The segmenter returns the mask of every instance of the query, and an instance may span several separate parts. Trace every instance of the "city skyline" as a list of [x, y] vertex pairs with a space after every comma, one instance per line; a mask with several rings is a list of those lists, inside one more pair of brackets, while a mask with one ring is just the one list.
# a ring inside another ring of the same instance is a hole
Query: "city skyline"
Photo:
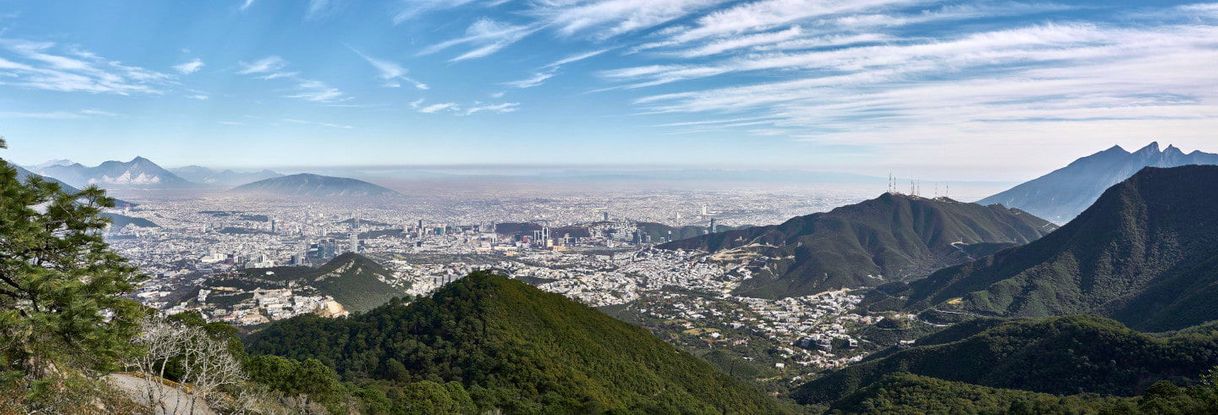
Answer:
[[24, 165], [65, 158], [88, 165], [143, 156], [168, 167], [194, 164], [212, 167], [532, 165], [583, 166], [710, 166], [792, 168], [884, 175], [893, 170], [931, 179], [1015, 180], [1038, 176], [1071, 160], [1119, 144], [1131, 152], [1154, 140], [1190, 151], [1215, 151], [1208, 136], [1217, 123], [1218, 3], [1142, 2], [1112, 6], [1097, 2], [954, 2], [883, 0], [852, 2], [779, 0], [549, 1], [418, 1], [369, 4], [339, 0], [299, 2], [236, 0], [217, 2], [0, 2], [0, 132], [11, 144], [3, 156]]

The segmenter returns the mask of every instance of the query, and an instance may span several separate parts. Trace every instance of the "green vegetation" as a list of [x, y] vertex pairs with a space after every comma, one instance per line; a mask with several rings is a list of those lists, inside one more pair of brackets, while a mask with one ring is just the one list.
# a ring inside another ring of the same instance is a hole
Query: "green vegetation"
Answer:
[[1068, 414], [1148, 414], [1181, 415], [1218, 413], [1218, 388], [1213, 381], [1213, 375], [1207, 375], [1203, 383], [1189, 387], [1180, 387], [1165, 381], [1155, 383], [1144, 394], [1137, 397], [1118, 397], [1084, 394], [1062, 396], [1017, 390], [993, 388], [897, 372], [841, 400], [830, 407], [829, 413], [906, 414], [1009, 414], [1013, 415]]
[[124, 228], [128, 225], [133, 225], [139, 227], [153, 228], [160, 226], [147, 219], [127, 216], [113, 213], [102, 213], [102, 216], [108, 219], [111, 225], [111, 228], [115, 230]]
[[23, 182], [12, 167], [0, 159], [0, 413], [39, 411], [55, 413], [78, 413], [102, 405], [111, 409], [124, 407], [123, 399], [112, 399], [107, 387], [96, 380], [97, 376], [118, 368], [121, 357], [133, 351], [128, 339], [136, 332], [140, 305], [124, 298], [141, 276], [117, 254], [110, 250], [100, 236], [108, 222], [99, 214], [103, 208], [114, 205], [99, 188], [91, 187], [72, 194], [63, 192], [58, 184], [31, 175]]
[[1055, 394], [1093, 393], [1128, 396], [1143, 392], [1154, 382], [1162, 380], [1190, 383], [1201, 379], [1204, 371], [1218, 364], [1218, 330], [1184, 333], [1167, 336], [1154, 336], [1133, 331], [1114, 321], [1095, 317], [1075, 316], [1036, 320], [1020, 320], [997, 323], [992, 321], [971, 322], [919, 340], [915, 347], [887, 353], [831, 373], [801, 386], [794, 394], [797, 401], [804, 403], [825, 403], [834, 402], [882, 380], [886, 375], [902, 372], [992, 387], [1017, 389]]
[[1136, 413], [1136, 400], [1131, 398], [1104, 397], [1097, 395], [1081, 395], [1063, 396], [1009, 389], [993, 388], [914, 375], [907, 373], [897, 373], [886, 376], [879, 381], [844, 398], [831, 406], [829, 413], [906, 414], [1064, 414], [1089, 414]]
[[1175, 330], [1218, 319], [1218, 308], [1211, 306], [1218, 293], [1218, 192], [1213, 191], [1218, 179], [1218, 166], [1187, 166], [1167, 169], [1148, 168], [1106, 191], [1094, 205], [1056, 232], [1028, 245], [1004, 251], [969, 264], [943, 270], [905, 287], [896, 285], [880, 289], [894, 298], [905, 296], [904, 307], [915, 310], [933, 308], [985, 315], [1028, 317], [1092, 313], [1110, 316], [1134, 328], [1149, 331]]
[[331, 296], [351, 312], [364, 312], [386, 303], [394, 298], [404, 296], [406, 287], [400, 288], [393, 286], [383, 281], [393, 280], [393, 273], [371, 259], [355, 253], [345, 253], [317, 268], [303, 267], [280, 267], [261, 269], [251, 269], [243, 272], [243, 276], [250, 279], [283, 282], [293, 281], [314, 287], [322, 294]]
[[273, 324], [249, 340], [249, 349], [258, 354], [272, 354], [299, 360], [315, 359], [336, 368], [343, 377], [373, 392], [364, 394], [371, 403], [383, 395], [394, 413], [411, 413], [418, 400], [406, 402], [394, 397], [430, 396], [424, 401], [467, 413], [466, 394], [480, 411], [499, 409], [509, 413], [595, 413], [608, 411], [652, 413], [784, 413], [790, 410], [742, 382], [714, 369], [711, 365], [658, 340], [641, 328], [633, 327], [556, 294], [542, 292], [523, 283], [484, 273], [475, 273], [409, 305], [394, 301], [368, 313], [334, 321], [306, 315]]
[[772, 275], [762, 274], [745, 282], [737, 291], [744, 295], [772, 298], [806, 295], [830, 289], [874, 286], [882, 283], [927, 275], [940, 268], [972, 260], [977, 253], [989, 253], [1001, 248], [1024, 244], [1037, 239], [1055, 229], [1054, 225], [1027, 213], [998, 206], [984, 206], [945, 199], [931, 199], [887, 193], [878, 198], [826, 212], [794, 218], [780, 225], [750, 228], [707, 235], [661, 245], [664, 249], [699, 249], [713, 252], [756, 245], [747, 249], [775, 258], [795, 258], [766, 264], [773, 271]]

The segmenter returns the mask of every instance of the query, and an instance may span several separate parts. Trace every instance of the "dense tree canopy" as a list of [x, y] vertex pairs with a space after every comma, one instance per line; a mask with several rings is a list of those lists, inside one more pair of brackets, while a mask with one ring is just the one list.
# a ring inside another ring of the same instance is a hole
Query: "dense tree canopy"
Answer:
[[93, 187], [74, 193], [66, 193], [55, 183], [33, 176], [22, 182], [13, 166], [0, 159], [0, 369], [4, 374], [1, 386], [9, 392], [26, 389], [33, 399], [62, 399], [63, 389], [42, 387], [44, 378], [57, 375], [61, 381], [52, 384], [62, 386], [71, 383], [62, 380], [69, 372], [100, 373], [116, 368], [120, 358], [131, 349], [130, 337], [135, 333], [140, 305], [124, 297], [141, 276], [105, 244], [101, 234], [109, 223], [100, 214], [103, 208], [114, 205], [101, 189]]

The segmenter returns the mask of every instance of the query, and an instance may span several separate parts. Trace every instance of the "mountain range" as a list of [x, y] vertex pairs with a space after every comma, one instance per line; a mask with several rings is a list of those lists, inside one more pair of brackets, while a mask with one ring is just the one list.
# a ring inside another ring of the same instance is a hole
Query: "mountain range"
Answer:
[[230, 192], [273, 197], [371, 197], [402, 196], [397, 192], [387, 188], [367, 182], [355, 179], [307, 174], [296, 174], [266, 179], [236, 187]]
[[[25, 181], [32, 177], [36, 177], [53, 182], [59, 185], [62, 190], [68, 193], [79, 193], [80, 189], [54, 178], [37, 174], [15, 164], [8, 164], [16, 170], [18, 180]], [[136, 204], [119, 199], [114, 199], [115, 207], [118, 208], [131, 207], [136, 206]]]
[[795, 400], [807, 404], [827, 404], [836, 402], [893, 374], [901, 372], [975, 385], [1062, 395], [1085, 393], [1121, 396], [1129, 396], [1143, 393], [1155, 382], [1165, 380], [1186, 382], [1195, 381], [1218, 363], [1218, 356], [1213, 353], [1218, 337], [1218, 330], [1210, 327], [1193, 332], [1169, 335], [1150, 335], [1131, 330], [1114, 321], [1090, 316], [1074, 316], [1048, 319], [1016, 320], [975, 320], [920, 339], [912, 347], [890, 349], [804, 384], [793, 393]]
[[[714, 252], [716, 259], [728, 261], [753, 260], [756, 275], [743, 283], [736, 292], [742, 295], [771, 298], [807, 295], [831, 289], [868, 287], [927, 275], [940, 268], [961, 263], [1009, 247], [1028, 243], [1054, 230], [1057, 226], [1025, 212], [1000, 206], [984, 206], [941, 198], [932, 199], [887, 192], [878, 198], [820, 213], [797, 217], [779, 225], [747, 228], [705, 235], [659, 245], [664, 249], [695, 249]], [[771, 260], [756, 261], [763, 257]]]
[[258, 171], [244, 172], [235, 171], [230, 169], [222, 170], [217, 170], [201, 166], [192, 165], [183, 167], [168, 169], [173, 173], [191, 182], [203, 184], [230, 187], [246, 184], [270, 178], [279, 177], [283, 176], [282, 174], [266, 169]]
[[674, 348], [643, 329], [622, 322], [557, 294], [544, 292], [522, 282], [477, 271], [409, 304], [397, 300], [369, 312], [338, 320], [304, 316], [272, 324], [248, 340], [248, 350], [256, 354], [270, 354], [296, 359], [316, 359], [334, 368], [346, 380], [362, 384], [408, 385], [423, 381], [454, 383], [479, 406], [473, 413], [669, 413], [698, 414], [745, 413], [784, 414], [793, 411], [757, 389], [719, 371], [706, 362]]
[[189, 187], [193, 184], [145, 158], [137, 156], [129, 162], [111, 161], [106, 161], [95, 167], [88, 167], [78, 163], [66, 164], [51, 164], [34, 171], [42, 175], [52, 177], [76, 187], [82, 187], [94, 185], [108, 189], [148, 189]]
[[1093, 313], [1108, 316], [1139, 330], [1172, 330], [1218, 319], [1218, 308], [1211, 306], [1218, 295], [1218, 191], [1218, 166], [1185, 166], [1165, 169], [1149, 167], [1104, 192], [1097, 202], [1064, 227], [1030, 244], [1002, 251], [974, 262], [941, 270], [898, 291], [898, 284], [880, 289], [906, 298], [906, 309], [917, 310], [929, 308], [982, 315], [1028, 317]]
[[1059, 224], [1068, 222], [1093, 203], [1104, 190], [1128, 178], [1145, 167], [1174, 167], [1186, 165], [1218, 165], [1218, 154], [1204, 153], [1197, 150], [1186, 154], [1172, 145], [1160, 151], [1158, 142], [1153, 142], [1143, 148], [1131, 153], [1118, 146], [1078, 159], [1067, 166], [977, 202], [982, 205], [997, 204], [1020, 209]]

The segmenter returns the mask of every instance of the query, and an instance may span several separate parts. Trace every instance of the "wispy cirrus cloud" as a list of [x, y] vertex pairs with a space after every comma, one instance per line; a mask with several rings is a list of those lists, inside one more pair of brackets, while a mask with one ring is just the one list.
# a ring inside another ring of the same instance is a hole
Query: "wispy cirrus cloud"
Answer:
[[557, 75], [562, 66], [592, 58], [600, 55], [613, 49], [605, 48], [581, 53], [562, 58], [543, 66], [530, 77], [523, 79], [504, 83], [505, 86], [522, 89], [539, 86], [549, 79]]
[[423, 99], [419, 99], [410, 103], [411, 108], [420, 113], [428, 114], [447, 113], [451, 113], [461, 115], [471, 115], [482, 112], [501, 113], [508, 113], [517, 111], [521, 107], [519, 103], [512, 102], [494, 103], [486, 103], [475, 100], [470, 106], [463, 106], [455, 102], [442, 102], [429, 104]]
[[373, 57], [366, 54], [352, 47], [351, 50], [362, 58], [375, 68], [379, 74], [379, 78], [384, 82], [383, 86], [394, 88], [400, 87], [400, 81], [405, 81], [413, 85], [416, 89], [425, 90], [429, 89], [428, 85], [407, 76], [408, 71], [397, 63]]
[[203, 61], [199, 58], [195, 58], [187, 62], [173, 66], [174, 70], [181, 74], [186, 75], [192, 74], [202, 69], [205, 65]]
[[115, 117], [120, 115], [112, 112], [94, 109], [84, 109], [76, 111], [0, 111], [0, 118], [21, 119], [56, 120], [67, 120], [82, 119], [104, 117]]
[[158, 94], [170, 84], [170, 76], [165, 74], [105, 58], [76, 47], [64, 47], [52, 42], [43, 42], [14, 39], [0, 39], [0, 69], [6, 76], [0, 76], [0, 85], [9, 85], [27, 88], [63, 92], [79, 92], [126, 95], [137, 94]]
[[519, 108], [519, 103], [510, 102], [506, 103], [487, 104], [478, 103], [466, 109], [464, 113], [466, 115], [470, 115], [481, 112], [505, 113], [516, 112]]
[[432, 45], [419, 52], [420, 56], [433, 54], [456, 46], [466, 46], [470, 48], [459, 56], [451, 59], [453, 62], [487, 57], [513, 44], [537, 31], [541, 27], [534, 25], [516, 25], [502, 22], [488, 18], [481, 18], [468, 27], [464, 36], [452, 39]]
[[399, 24], [429, 12], [433, 11], [449, 9], [460, 7], [474, 2], [474, 0], [401, 0], [391, 19], [394, 24]]
[[265, 57], [253, 62], [241, 62], [238, 74], [251, 75], [263, 80], [287, 79], [295, 83], [294, 91], [283, 97], [301, 99], [306, 101], [331, 104], [349, 101], [351, 97], [347, 96], [340, 90], [322, 81], [302, 77], [296, 72], [283, 71], [288, 67], [288, 62], [281, 57], [272, 55]]
[[726, 0], [605, 0], [601, 1], [559, 1], [539, 2], [532, 12], [556, 28], [559, 33], [567, 36], [590, 32], [594, 38], [604, 39], [628, 33], [652, 28], [726, 2]]
[[246, 75], [269, 74], [277, 72], [287, 66], [287, 61], [278, 56], [267, 56], [256, 61], [248, 63], [244, 62], [240, 62], [241, 68], [237, 73]]
[[350, 125], [322, 122], [311, 121], [292, 118], [285, 118], [281, 120], [288, 123], [304, 125], [326, 127], [326, 128], [345, 129], [353, 129], [354, 127]]
[[[1011, 140], [1024, 136], [1075, 134], [1090, 140], [1103, 140], [1088, 128], [1122, 137], [1161, 130], [1183, 134], [1218, 124], [1218, 76], [1211, 68], [1218, 60], [1218, 26], [1194, 24], [1128, 28], [1094, 24], [1049, 24], [978, 32], [955, 37], [788, 53], [756, 53], [698, 64], [626, 67], [602, 75], [642, 86], [739, 73], [784, 73], [799, 74], [779, 80], [648, 95], [634, 101], [651, 113], [694, 114], [722, 117], [726, 114], [751, 114], [758, 118], [740, 123], [714, 125], [757, 135], [775, 135], [820, 143], [879, 145], [917, 152], [917, 145], [984, 152], [984, 143]], [[672, 124], [665, 127], [683, 130], [701, 126]]]

